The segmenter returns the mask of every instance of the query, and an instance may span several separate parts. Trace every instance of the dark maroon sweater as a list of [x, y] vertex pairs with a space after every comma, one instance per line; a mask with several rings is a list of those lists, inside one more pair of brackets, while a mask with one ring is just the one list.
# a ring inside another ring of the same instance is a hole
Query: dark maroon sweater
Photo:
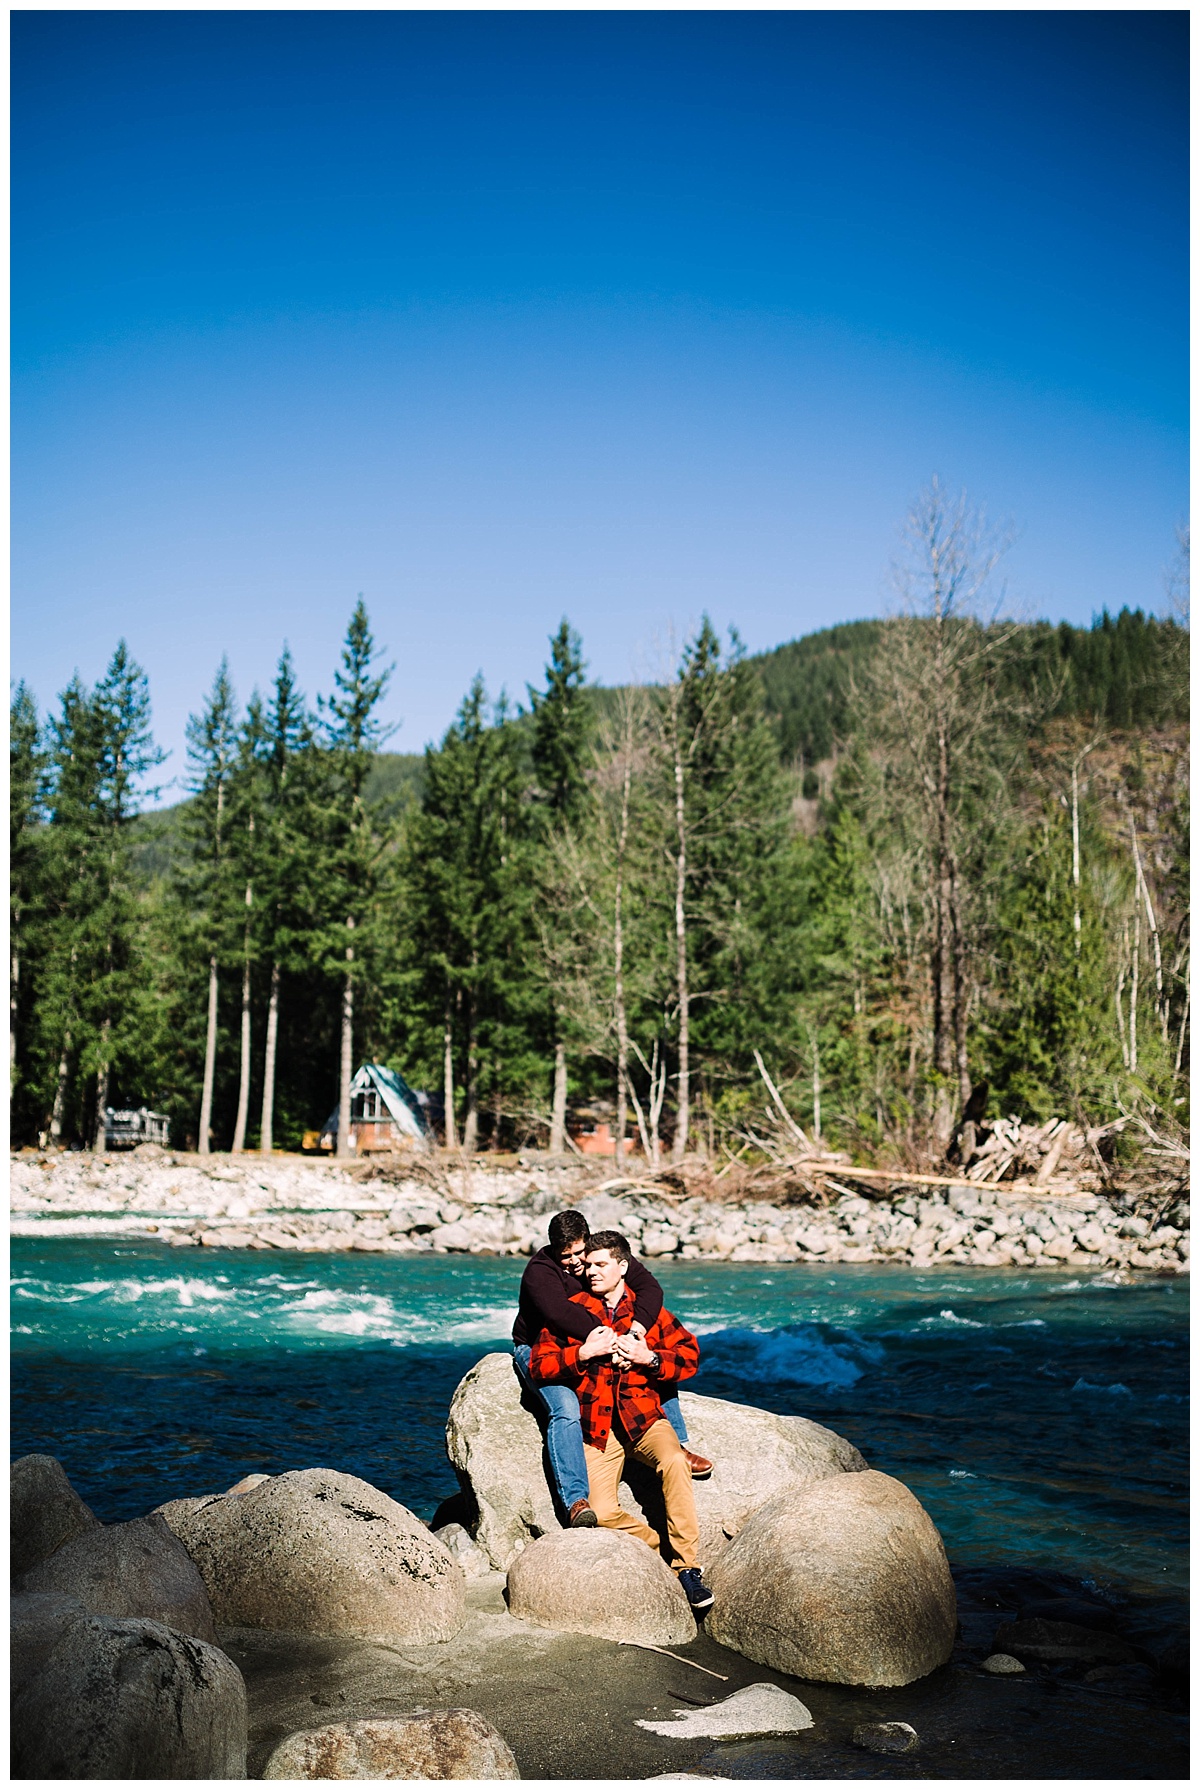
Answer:
[[[532, 1346], [544, 1326], [560, 1335], [582, 1340], [602, 1322], [580, 1305], [572, 1302], [572, 1295], [587, 1290], [586, 1281], [564, 1271], [550, 1247], [543, 1247], [529, 1261], [521, 1281], [518, 1313], [512, 1332], [514, 1344]], [[636, 1258], [631, 1258], [625, 1279], [635, 1298], [634, 1317], [649, 1329], [664, 1306], [662, 1290], [655, 1278]]]

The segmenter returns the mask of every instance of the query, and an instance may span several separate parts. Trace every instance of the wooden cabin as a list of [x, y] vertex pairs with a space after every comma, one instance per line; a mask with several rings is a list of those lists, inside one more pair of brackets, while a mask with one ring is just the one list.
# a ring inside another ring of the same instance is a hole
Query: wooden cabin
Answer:
[[[376, 1063], [363, 1063], [351, 1081], [351, 1149], [356, 1156], [374, 1152], [430, 1148], [432, 1137], [422, 1096], [410, 1088], [398, 1073]], [[319, 1136], [309, 1133], [305, 1137], [305, 1147], [336, 1151], [339, 1115], [336, 1107]]]

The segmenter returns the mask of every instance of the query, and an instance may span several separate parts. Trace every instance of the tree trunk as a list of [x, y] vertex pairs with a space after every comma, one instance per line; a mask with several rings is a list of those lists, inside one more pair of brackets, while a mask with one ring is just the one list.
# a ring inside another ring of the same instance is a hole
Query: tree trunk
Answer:
[[1081, 952], [1081, 915], [1079, 889], [1081, 864], [1080, 859], [1078, 780], [1078, 763], [1072, 765], [1072, 861], [1074, 949], [1077, 959]]
[[813, 1138], [818, 1147], [821, 1142], [821, 1094], [819, 1052], [819, 1044], [816, 1032], [810, 1033], [813, 1062], [812, 1082], [813, 1096]]
[[17, 1064], [17, 1022], [20, 968], [19, 950], [14, 936], [10, 961], [10, 1092], [15, 1089]]
[[272, 963], [264, 1058], [264, 1080], [262, 1101], [259, 1152], [268, 1158], [273, 1150], [273, 1112], [280, 989], [280, 967], [277, 961]]
[[562, 1155], [566, 1150], [567, 1069], [565, 1044], [561, 1039], [556, 1042], [555, 1050], [554, 1082], [549, 1147], [551, 1155]]
[[1129, 1069], [1132, 1074], [1136, 1074], [1138, 1065], [1137, 1008], [1139, 973], [1140, 939], [1140, 917], [1135, 906], [1131, 972], [1131, 982], [1129, 1028]]
[[627, 845], [631, 775], [631, 744], [627, 736], [625, 749], [620, 832], [618, 838], [614, 908], [614, 1002], [617, 1031], [617, 1110], [614, 1158], [618, 1164], [624, 1156], [627, 1115], [627, 1090], [629, 1078], [627, 1017], [625, 1001], [623, 970], [623, 892], [625, 854]]
[[477, 1148], [478, 1128], [478, 1068], [472, 1015], [468, 1014], [467, 1053], [466, 1105], [463, 1136], [463, 1150], [466, 1155], [472, 1155]]
[[198, 1154], [209, 1155], [211, 1147], [211, 1127], [217, 1036], [218, 996], [218, 975], [217, 958], [215, 954], [210, 959], [208, 1007], [205, 1060], [198, 1143]]
[[960, 888], [955, 854], [952, 849], [949, 853], [949, 882], [953, 985], [953, 1022], [955, 1057], [958, 1081], [960, 1107], [965, 1107], [969, 1101], [972, 1089], [968, 1063], [967, 1036], [967, 985], [966, 942], [961, 913]]
[[1169, 1020], [1169, 1002], [1164, 999], [1164, 988], [1161, 952], [1158, 929], [1137, 843], [1136, 830], [1131, 817], [1131, 831], [1138, 889], [1144, 901], [1155, 960], [1156, 990], [1155, 1008], [1161, 1027], [1164, 1046], [1168, 1043]]
[[445, 1007], [444, 1028], [444, 1141], [446, 1148], [457, 1148], [457, 1134], [454, 1107], [453, 1053], [452, 1007], [448, 996]]
[[49, 1129], [50, 1138], [55, 1144], [61, 1138], [65, 1108], [65, 1097], [69, 1072], [69, 1060], [71, 1044], [71, 1035], [68, 1029], [64, 1035], [56, 1079], [55, 1093]]
[[690, 1117], [689, 1000], [685, 904], [687, 864], [683, 766], [677, 724], [674, 734], [674, 763], [677, 846], [675, 910], [677, 992], [679, 1008], [679, 1065], [676, 1125], [672, 1148], [672, 1161], [682, 1162], [687, 1150]]
[[[351, 1083], [353, 1075], [353, 948], [349, 943], [346, 948], [346, 969], [342, 1004], [338, 1123], [336, 1154], [340, 1157], [347, 1157], [354, 1153], [351, 1137]], [[348, 917], [346, 924], [351, 931], [354, 926], [353, 917]]]
[[94, 1153], [103, 1153], [106, 1145], [106, 1112], [108, 1101], [109, 1067], [106, 1057], [106, 1049], [109, 1033], [109, 1023], [106, 1019], [102, 1025], [101, 1042], [105, 1055], [97, 1072], [96, 1083], [96, 1114], [92, 1148]]
[[231, 1153], [240, 1154], [244, 1151], [248, 1118], [251, 1065], [251, 988], [250, 965], [250, 913], [252, 905], [252, 884], [249, 880], [246, 885], [245, 906], [247, 911], [244, 934], [243, 974], [242, 983], [239, 1098]]

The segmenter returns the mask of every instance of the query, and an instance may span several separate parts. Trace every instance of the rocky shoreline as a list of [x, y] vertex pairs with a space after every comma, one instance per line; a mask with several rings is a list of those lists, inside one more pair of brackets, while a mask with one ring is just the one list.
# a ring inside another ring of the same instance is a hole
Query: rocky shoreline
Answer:
[[123, 1155], [21, 1151], [11, 1158], [11, 1229], [14, 1236], [119, 1235], [162, 1240], [176, 1246], [413, 1254], [422, 1252], [527, 1256], [544, 1243], [548, 1215], [578, 1205], [595, 1228], [618, 1227], [644, 1258], [740, 1262], [887, 1263], [903, 1266], [1054, 1267], [1123, 1275], [1132, 1272], [1182, 1273], [1189, 1269], [1190, 1213], [1186, 1195], [1168, 1185], [1156, 1196], [1113, 1190], [1068, 1190], [1015, 1183], [930, 1185], [862, 1176], [843, 1162], [825, 1193], [799, 1200], [782, 1176], [778, 1190], [725, 1191], [712, 1175], [676, 1176], [672, 1188], [599, 1166], [530, 1153], [502, 1166], [441, 1151], [428, 1158], [394, 1157], [345, 1164], [306, 1157], [194, 1156], [144, 1146]]

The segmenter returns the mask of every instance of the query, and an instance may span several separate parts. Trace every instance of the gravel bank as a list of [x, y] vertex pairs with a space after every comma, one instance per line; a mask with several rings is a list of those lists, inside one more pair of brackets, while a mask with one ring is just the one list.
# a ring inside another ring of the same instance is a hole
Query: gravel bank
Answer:
[[617, 1184], [601, 1169], [531, 1155], [512, 1167], [465, 1165], [445, 1155], [412, 1168], [395, 1159], [341, 1165], [327, 1159], [187, 1156], [144, 1147], [126, 1155], [20, 1152], [11, 1161], [13, 1235], [160, 1235], [178, 1246], [399, 1253], [436, 1252], [529, 1255], [545, 1242], [547, 1216], [570, 1205], [581, 1207], [594, 1228], [619, 1227], [644, 1257], [769, 1262], [940, 1264], [1186, 1272], [1190, 1250], [1188, 1204], [1177, 1196], [1138, 1211], [1132, 1196], [1099, 1192], [1045, 1193], [1015, 1187], [892, 1188], [875, 1183], [870, 1198], [848, 1189], [829, 1204], [732, 1200]]

